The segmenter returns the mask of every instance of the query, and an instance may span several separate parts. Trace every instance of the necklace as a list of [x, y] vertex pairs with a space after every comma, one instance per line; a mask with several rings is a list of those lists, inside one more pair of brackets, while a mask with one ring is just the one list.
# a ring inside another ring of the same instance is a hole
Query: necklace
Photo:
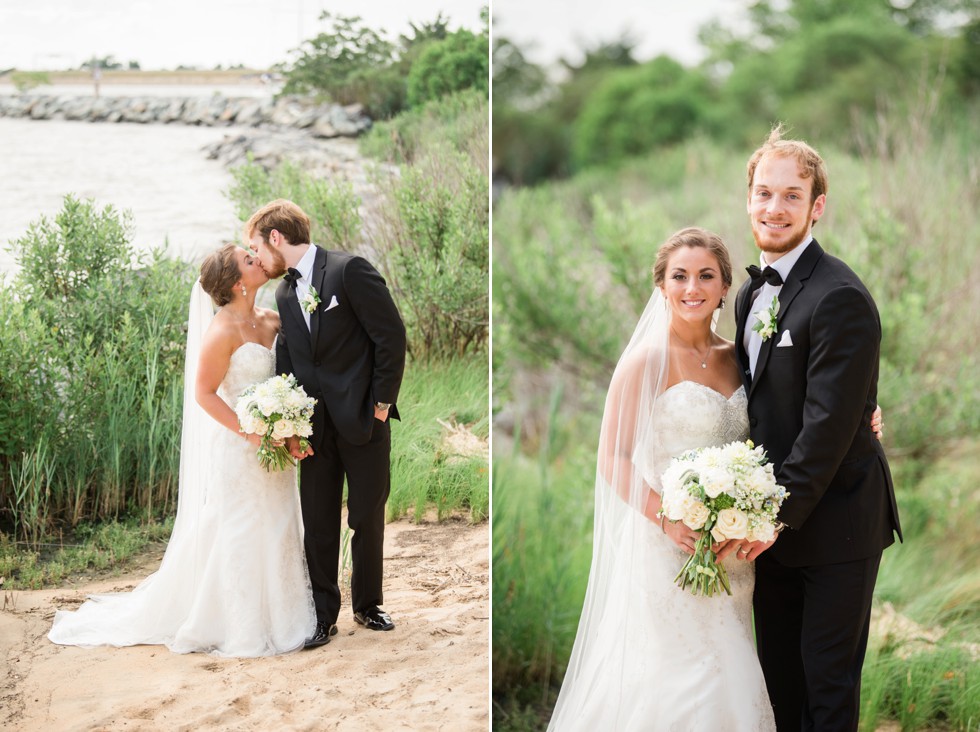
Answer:
[[674, 336], [683, 344], [691, 348], [700, 364], [702, 369], [707, 369], [707, 361], [711, 353], [712, 345], [710, 340], [707, 349], [702, 358], [693, 344], [688, 344], [681, 339], [671, 327], [672, 332], [674, 332]]
[[253, 330], [257, 328], [256, 322], [236, 313], [232, 312], [235, 318], [246, 323], [250, 325]]
[[711, 347], [710, 343], [705, 353], [703, 358], [700, 359], [700, 364], [702, 369], [707, 369], [707, 361], [711, 351]]

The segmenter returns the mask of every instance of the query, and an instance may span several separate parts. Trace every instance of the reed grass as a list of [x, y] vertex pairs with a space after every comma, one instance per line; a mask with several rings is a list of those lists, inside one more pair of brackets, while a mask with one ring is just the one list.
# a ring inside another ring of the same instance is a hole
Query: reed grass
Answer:
[[[489, 434], [489, 378], [485, 356], [474, 355], [441, 363], [423, 364], [409, 361], [398, 401], [402, 421], [393, 423], [391, 463], [392, 487], [387, 506], [389, 520], [408, 514], [419, 522], [430, 506], [434, 506], [439, 520], [462, 510], [474, 524], [489, 516], [488, 438]], [[447, 429], [446, 425], [462, 427], [473, 439], [453, 441], [454, 431]]]

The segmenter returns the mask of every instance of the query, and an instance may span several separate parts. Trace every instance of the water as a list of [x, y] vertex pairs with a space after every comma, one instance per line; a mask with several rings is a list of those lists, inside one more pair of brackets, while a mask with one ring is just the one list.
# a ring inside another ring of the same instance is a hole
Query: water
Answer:
[[[281, 84], [241, 83], [237, 84], [221, 83], [209, 84], [205, 83], [185, 84], [140, 84], [106, 83], [102, 82], [99, 91], [101, 96], [149, 96], [188, 97], [211, 96], [216, 93], [228, 97], [268, 98], [281, 89]], [[26, 92], [33, 95], [58, 96], [91, 96], [94, 92], [94, 86], [90, 83], [40, 85]], [[15, 95], [19, 93], [13, 84], [0, 79], [0, 94]]]
[[133, 246], [144, 251], [167, 244], [167, 251], [173, 256], [195, 261], [225, 241], [240, 239], [240, 225], [225, 194], [233, 182], [230, 174], [216, 161], [208, 160], [200, 148], [236, 131], [232, 128], [211, 128], [171, 125], [112, 124], [63, 121], [40, 121], [0, 118], [0, 275], [14, 271], [16, 265], [7, 243], [24, 235], [30, 223], [43, 215], [51, 218], [61, 210], [65, 194], [94, 199], [99, 207], [109, 204], [133, 212]]

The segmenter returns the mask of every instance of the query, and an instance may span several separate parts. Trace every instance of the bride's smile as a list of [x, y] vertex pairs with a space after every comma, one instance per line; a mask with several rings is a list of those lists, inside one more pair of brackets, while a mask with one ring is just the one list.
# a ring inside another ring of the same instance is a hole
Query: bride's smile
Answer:
[[705, 248], [684, 246], [671, 253], [668, 261], [666, 275], [662, 288], [663, 294], [672, 312], [686, 319], [690, 318], [694, 321], [707, 320], [719, 306], [722, 299], [728, 292], [728, 287], [724, 284], [717, 258]]

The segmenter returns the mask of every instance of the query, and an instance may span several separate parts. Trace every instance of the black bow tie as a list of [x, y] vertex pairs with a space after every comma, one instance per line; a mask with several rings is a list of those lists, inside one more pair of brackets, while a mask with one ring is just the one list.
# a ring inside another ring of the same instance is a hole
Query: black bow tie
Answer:
[[747, 266], [746, 270], [752, 279], [752, 288], [755, 289], [761, 287], [764, 281], [774, 286], [779, 286], [783, 284], [783, 280], [778, 271], [768, 265], [762, 270], [755, 264]]
[[291, 287], [295, 288], [298, 280], [301, 279], [302, 275], [297, 269], [291, 267], [287, 269], [287, 272], [284, 276], [284, 280], [289, 283]]

